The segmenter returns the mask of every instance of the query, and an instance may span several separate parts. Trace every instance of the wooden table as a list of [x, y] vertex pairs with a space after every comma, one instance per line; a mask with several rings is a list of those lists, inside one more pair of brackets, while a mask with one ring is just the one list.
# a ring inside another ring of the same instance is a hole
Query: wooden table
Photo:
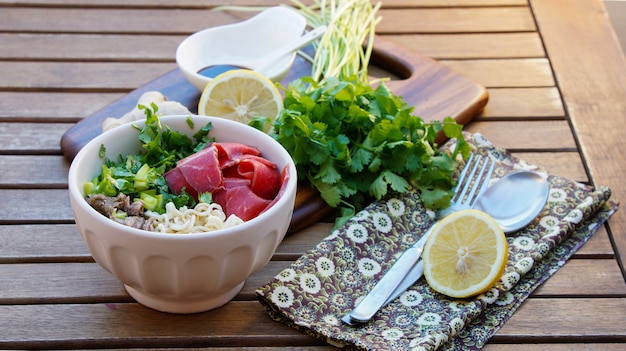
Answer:
[[[286, 238], [267, 267], [249, 279], [242, 292], [230, 304], [210, 312], [186, 316], [159, 313], [134, 303], [121, 284], [93, 261], [75, 227], [68, 199], [67, 182], [68, 163], [62, 155], [58, 140], [73, 124], [142, 85], [175, 68], [174, 49], [185, 36], [197, 30], [238, 20], [231, 15], [209, 11], [219, 0], [137, 1], [105, 0], [0, 0], [0, 237], [0, 348], [101, 348], [212, 347], [224, 350], [333, 349], [269, 319], [252, 293], [329, 233], [330, 223], [320, 223]], [[550, 172], [583, 182], [611, 187], [617, 200], [626, 200], [626, 63], [601, 0], [386, 0], [378, 33], [387, 39], [432, 58], [464, 74], [487, 88], [491, 98], [485, 110], [465, 129], [483, 133], [488, 139], [530, 162], [546, 167]], [[626, 350], [626, 213], [622, 208], [567, 264], [533, 294], [491, 340], [487, 350]], [[237, 0], [234, 4], [276, 4], [273, 0]]]

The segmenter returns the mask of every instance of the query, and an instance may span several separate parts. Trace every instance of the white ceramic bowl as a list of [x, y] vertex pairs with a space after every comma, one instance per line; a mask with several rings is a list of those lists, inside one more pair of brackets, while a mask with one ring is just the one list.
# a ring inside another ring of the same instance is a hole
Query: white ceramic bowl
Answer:
[[[149, 232], [125, 226], [109, 219], [96, 211], [86, 202], [83, 192], [83, 183], [99, 174], [103, 161], [97, 155], [101, 144], [105, 145], [108, 158], [115, 159], [120, 154], [136, 153], [141, 149], [136, 130], [130, 122], [98, 136], [81, 149], [70, 166], [68, 181], [71, 204], [77, 226], [93, 258], [105, 269], [117, 277], [125, 286], [129, 294], [141, 304], [160, 311], [175, 313], [192, 313], [214, 309], [230, 301], [241, 289], [246, 279], [267, 264], [284, 236], [289, 226], [294, 205], [297, 183], [296, 168], [288, 152], [277, 142], [267, 135], [249, 126], [221, 118], [202, 116], [192, 116], [195, 126], [193, 131], [186, 123], [187, 115], [161, 117], [161, 122], [173, 129], [191, 135], [210, 121], [214, 127], [210, 133], [217, 141], [244, 143], [258, 148], [264, 157], [276, 163], [279, 169], [288, 168], [289, 176], [285, 190], [280, 199], [269, 209], [255, 218], [237, 226], [208, 233], [179, 235]], [[134, 123], [142, 126], [143, 121]]]
[[[201, 91], [211, 79], [198, 73], [199, 70], [211, 65], [255, 59], [266, 55], [301, 36], [306, 26], [306, 19], [301, 15], [291, 10], [277, 6], [265, 10], [250, 19], [238, 23], [210, 28], [197, 32], [183, 40], [179, 45], [176, 52], [176, 61], [179, 68], [189, 82]], [[279, 60], [264, 74], [273, 81], [281, 81], [292, 65], [295, 58], [295, 53]]]

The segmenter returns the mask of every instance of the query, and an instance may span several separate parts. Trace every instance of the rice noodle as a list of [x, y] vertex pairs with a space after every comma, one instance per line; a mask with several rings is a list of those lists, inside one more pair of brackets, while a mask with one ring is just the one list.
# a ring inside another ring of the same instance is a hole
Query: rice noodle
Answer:
[[173, 202], [165, 204], [165, 213], [160, 214], [146, 210], [146, 215], [154, 220], [155, 232], [179, 234], [200, 233], [207, 232], [230, 227], [243, 223], [243, 220], [233, 214], [227, 218], [221, 206], [215, 203], [210, 204], [204, 203], [199, 203], [193, 208], [182, 207], [178, 210]]

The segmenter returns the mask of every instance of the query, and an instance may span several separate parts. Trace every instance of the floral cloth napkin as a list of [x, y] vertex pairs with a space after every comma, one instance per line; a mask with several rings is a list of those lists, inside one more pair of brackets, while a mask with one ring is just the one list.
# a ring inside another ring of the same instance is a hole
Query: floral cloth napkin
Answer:
[[[475, 153], [488, 154], [498, 161], [492, 180], [516, 170], [532, 170], [546, 175], [551, 188], [548, 202], [540, 215], [528, 227], [507, 236], [509, 247], [509, 257], [506, 269], [497, 285], [486, 293], [470, 299], [451, 299], [432, 290], [422, 278], [402, 295], [378, 312], [371, 322], [358, 327], [349, 327], [340, 320], [378, 281], [403, 251], [417, 241], [433, 222], [434, 213], [425, 210], [415, 193], [397, 194], [371, 204], [280, 273], [270, 282], [256, 291], [259, 300], [272, 318], [303, 332], [324, 340], [333, 345], [350, 349], [373, 350], [476, 350], [481, 348], [538, 286], [557, 271], [576, 250], [586, 242], [617, 208], [617, 203], [610, 200], [610, 189], [602, 187], [596, 189], [559, 177], [547, 174], [544, 170], [513, 157], [505, 150], [495, 147], [479, 134], [465, 134]], [[454, 146], [450, 143], [446, 147], [450, 149]]]

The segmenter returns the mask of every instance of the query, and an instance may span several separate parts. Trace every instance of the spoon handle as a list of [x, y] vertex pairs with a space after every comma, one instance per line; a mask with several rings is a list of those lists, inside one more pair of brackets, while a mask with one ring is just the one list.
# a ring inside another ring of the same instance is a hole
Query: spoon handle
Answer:
[[272, 65], [275, 64], [275, 61], [284, 56], [302, 48], [306, 46], [319, 37], [325, 33], [327, 27], [324, 24], [308, 32], [299, 38], [295, 41], [286, 44], [269, 55], [261, 59], [266, 63], [262, 63], [255, 67], [250, 67], [257, 71], [263, 72]]

